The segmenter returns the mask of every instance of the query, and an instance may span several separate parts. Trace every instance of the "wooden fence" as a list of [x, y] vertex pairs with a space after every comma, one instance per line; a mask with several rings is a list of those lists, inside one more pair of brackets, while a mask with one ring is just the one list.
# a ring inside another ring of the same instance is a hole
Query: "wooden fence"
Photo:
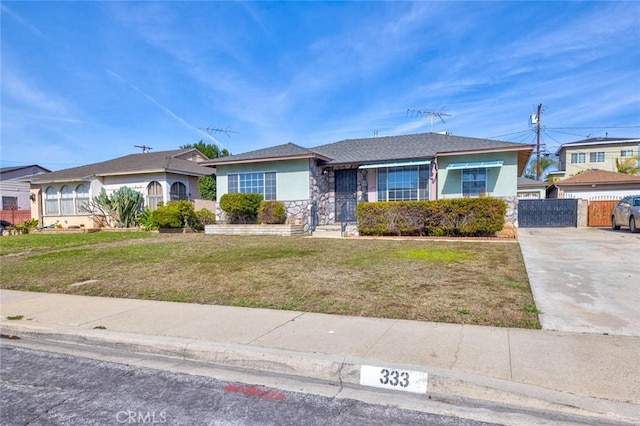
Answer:
[[611, 226], [611, 213], [613, 208], [616, 204], [617, 200], [596, 201], [590, 200], [588, 207], [588, 226], [593, 227], [607, 227]]

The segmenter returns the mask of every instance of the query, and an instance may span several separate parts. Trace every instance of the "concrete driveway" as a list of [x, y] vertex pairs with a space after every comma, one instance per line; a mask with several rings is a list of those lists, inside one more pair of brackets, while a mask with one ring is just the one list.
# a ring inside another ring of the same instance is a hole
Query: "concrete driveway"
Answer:
[[618, 231], [599, 228], [536, 228], [532, 229], [519, 229], [519, 240], [535, 301], [541, 313], [540, 318], [543, 329], [550, 330], [631, 336], [640, 337], [640, 234], [633, 234], [625, 229]]

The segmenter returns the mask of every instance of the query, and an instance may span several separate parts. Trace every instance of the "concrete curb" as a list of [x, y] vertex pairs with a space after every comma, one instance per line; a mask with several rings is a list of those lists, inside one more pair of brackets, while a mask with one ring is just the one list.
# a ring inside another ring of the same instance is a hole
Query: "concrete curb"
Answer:
[[369, 365], [425, 372], [429, 374], [427, 398], [444, 402], [458, 402], [462, 400], [476, 406], [497, 406], [508, 410], [547, 413], [552, 412], [560, 417], [565, 416], [573, 420], [578, 417], [587, 422], [618, 424], [640, 424], [640, 406], [632, 403], [580, 396], [535, 386], [458, 371], [420, 365], [388, 364], [376, 360], [287, 350], [176, 337], [152, 336], [95, 329], [83, 330], [76, 327], [62, 326], [49, 327], [33, 323], [4, 322], [0, 324], [3, 335], [27, 336], [51, 341], [103, 347], [131, 353], [156, 355], [211, 364], [217, 366], [307, 378], [328, 382], [334, 385], [360, 387], [360, 370], [363, 365]]

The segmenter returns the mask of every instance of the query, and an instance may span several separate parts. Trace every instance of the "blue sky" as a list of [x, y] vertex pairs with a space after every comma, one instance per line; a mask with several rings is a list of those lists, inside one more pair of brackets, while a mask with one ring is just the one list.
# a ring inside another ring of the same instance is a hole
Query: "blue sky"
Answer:
[[[433, 131], [449, 131], [456, 135], [533, 143], [535, 139], [527, 121], [538, 103], [543, 103], [543, 142], [551, 153], [561, 144], [591, 136], [640, 137], [640, 2], [135, 2], [1, 2], [1, 166], [36, 164], [55, 170], [141, 152], [134, 145], [150, 145], [154, 151], [173, 149], [202, 139], [238, 153], [289, 142], [309, 147], [351, 138], [429, 132], [430, 120], [407, 111], [445, 112], [446, 124], [435, 118]], [[239, 133], [209, 135], [204, 129], [211, 126]]]

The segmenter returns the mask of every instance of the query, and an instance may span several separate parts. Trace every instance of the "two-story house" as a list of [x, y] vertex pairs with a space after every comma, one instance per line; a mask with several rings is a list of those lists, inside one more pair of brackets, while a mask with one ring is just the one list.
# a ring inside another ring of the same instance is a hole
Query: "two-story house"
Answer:
[[581, 172], [594, 169], [615, 172], [617, 172], [616, 159], [620, 161], [630, 157], [638, 158], [640, 138], [591, 138], [589, 139], [562, 144], [557, 150], [556, 155], [558, 158], [558, 171], [551, 172], [550, 175], [561, 179], [571, 177]]

